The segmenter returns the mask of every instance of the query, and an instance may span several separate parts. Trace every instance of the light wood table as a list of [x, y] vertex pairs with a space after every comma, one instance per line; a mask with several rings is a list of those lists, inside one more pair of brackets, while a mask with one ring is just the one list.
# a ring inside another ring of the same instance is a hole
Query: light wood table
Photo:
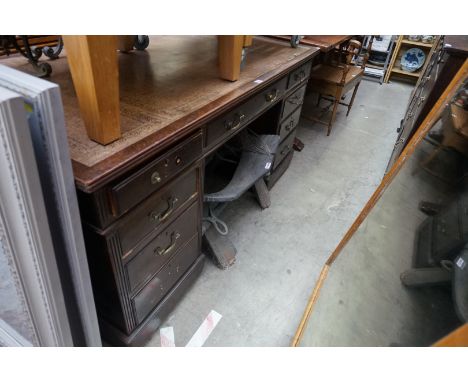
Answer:
[[[127, 51], [132, 49], [132, 37], [126, 36], [106, 36], [70, 35], [63, 36], [72, 77], [79, 103], [80, 111], [85, 124], [88, 136], [92, 140], [105, 145], [121, 138], [119, 92], [119, 74], [117, 56], [117, 50]], [[230, 81], [235, 81], [239, 79], [243, 48], [251, 45], [253, 37], [242, 35], [232, 35], [230, 36], [218, 36], [218, 56], [220, 77]]]
[[306, 35], [301, 40], [302, 44], [314, 46], [320, 48], [321, 52], [328, 52], [338, 46], [350, 40], [354, 36], [350, 35]]

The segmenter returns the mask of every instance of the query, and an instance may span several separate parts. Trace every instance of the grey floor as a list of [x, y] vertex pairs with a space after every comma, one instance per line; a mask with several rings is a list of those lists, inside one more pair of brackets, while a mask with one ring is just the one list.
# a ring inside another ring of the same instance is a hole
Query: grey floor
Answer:
[[[229, 205], [222, 217], [229, 224], [230, 236], [238, 251], [236, 264], [224, 272], [208, 261], [201, 276], [161, 327], [173, 326], [176, 346], [185, 346], [210, 311], [214, 310], [223, 316], [204, 346], [289, 346], [322, 266], [338, 243], [381, 180], [396, 138], [396, 129], [407, 105], [412, 87], [402, 83], [380, 84], [365, 80], [361, 85], [349, 117], [345, 117], [346, 108], [340, 107], [332, 133], [327, 137], [323, 126], [303, 119], [298, 128], [298, 136], [305, 144], [304, 151], [295, 154], [290, 167], [271, 192], [272, 206], [263, 212], [250, 194]], [[313, 112], [315, 100], [313, 95], [306, 100], [304, 112]], [[147, 346], [161, 346], [158, 332]]]
[[[399, 173], [332, 265], [323, 285], [299, 346], [428, 346], [444, 336], [461, 324], [456, 315], [452, 301], [450, 288], [445, 286], [418, 288], [405, 288], [400, 281], [400, 274], [411, 268], [417, 227], [428, 217], [417, 208], [421, 200], [445, 204], [453, 197], [454, 189], [422, 169], [419, 165], [435, 148], [424, 140]], [[433, 163], [443, 159], [445, 153], [441, 152]]]

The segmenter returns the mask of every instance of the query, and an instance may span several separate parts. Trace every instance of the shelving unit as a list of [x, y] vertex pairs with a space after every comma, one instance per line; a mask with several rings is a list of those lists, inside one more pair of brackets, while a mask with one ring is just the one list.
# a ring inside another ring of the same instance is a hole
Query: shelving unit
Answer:
[[[372, 53], [379, 53], [385, 55], [385, 60], [380, 64], [375, 64], [369, 59], [366, 64], [365, 72], [364, 73], [366, 77], [374, 78], [378, 80], [381, 85], [384, 80], [390, 60], [391, 54], [394, 44], [394, 36], [366, 36], [364, 40], [363, 47], [364, 45], [363, 51], [369, 53], [372, 58]], [[368, 48], [369, 42], [372, 38], [372, 42], [370, 50]]]
[[[435, 36], [433, 43], [426, 43], [419, 41], [412, 41], [405, 37], [407, 36], [400, 35], [397, 40], [387, 72], [385, 76], [384, 82], [388, 83], [392, 75], [398, 76], [401, 78], [406, 78], [418, 81], [417, 80], [424, 71], [434, 50], [439, 40], [440, 36]], [[401, 57], [407, 48], [411, 48], [412, 47], [416, 47], [420, 48], [425, 52], [426, 56], [425, 62], [422, 68], [415, 72], [406, 71], [400, 68], [400, 63]]]

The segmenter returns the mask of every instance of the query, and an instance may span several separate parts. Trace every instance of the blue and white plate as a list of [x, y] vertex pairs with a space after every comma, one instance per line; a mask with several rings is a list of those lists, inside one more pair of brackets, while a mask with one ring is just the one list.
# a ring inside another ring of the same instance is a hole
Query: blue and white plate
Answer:
[[423, 50], [416, 48], [412, 48], [403, 53], [401, 60], [401, 65], [402, 69], [409, 72], [413, 72], [421, 68], [425, 61], [426, 56]]

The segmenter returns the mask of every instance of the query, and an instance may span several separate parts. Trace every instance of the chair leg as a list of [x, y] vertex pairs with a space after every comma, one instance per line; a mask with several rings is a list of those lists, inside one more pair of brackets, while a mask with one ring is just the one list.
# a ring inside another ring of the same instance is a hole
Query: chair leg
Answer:
[[327, 134], [327, 136], [329, 136], [331, 132], [333, 122], [334, 122], [337, 110], [337, 109], [339, 102], [339, 98], [337, 99], [335, 99], [333, 108], [332, 115], [330, 121], [328, 125]]
[[318, 93], [318, 95], [317, 108], [319, 106], [321, 99], [322, 98], [320, 93]]
[[360, 84], [360, 82], [357, 82], [359, 83], [355, 86], [349, 105], [348, 104], [348, 109], [346, 115], [347, 116], [348, 116], [354, 101], [358, 88]]

